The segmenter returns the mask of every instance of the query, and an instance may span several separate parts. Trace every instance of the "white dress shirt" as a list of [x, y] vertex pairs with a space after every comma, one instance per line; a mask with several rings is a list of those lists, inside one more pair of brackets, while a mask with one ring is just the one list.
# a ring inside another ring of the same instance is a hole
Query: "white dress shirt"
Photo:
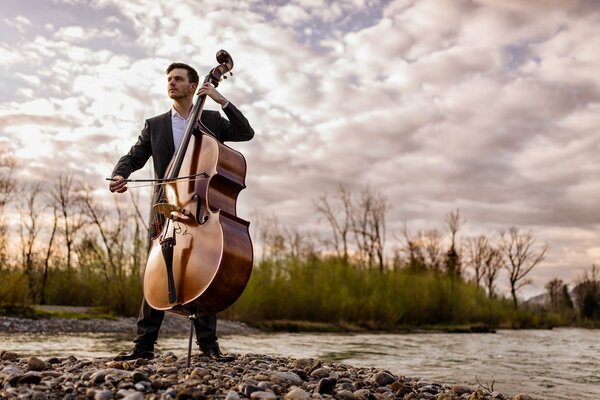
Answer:
[[[183, 118], [173, 106], [171, 112], [171, 117], [173, 136], [174, 147], [176, 151], [177, 150], [183, 138], [188, 121], [191, 115], [191, 109], [189, 115], [188, 113], [188, 118]], [[228, 101], [222, 107], [223, 110], [229, 105]]]
[[183, 118], [177, 111], [173, 106], [171, 113], [171, 117], [173, 136], [174, 147], [176, 151], [177, 150], [183, 138], [186, 126], [191, 114], [192, 113], [188, 114], [188, 118]]

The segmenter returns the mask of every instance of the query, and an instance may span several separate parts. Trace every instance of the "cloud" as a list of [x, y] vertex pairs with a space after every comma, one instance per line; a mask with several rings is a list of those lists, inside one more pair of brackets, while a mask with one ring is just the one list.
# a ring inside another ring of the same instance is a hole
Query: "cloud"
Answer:
[[[258, 134], [251, 142], [231, 144], [249, 160], [248, 187], [241, 195], [240, 210], [247, 215], [255, 208], [279, 217], [283, 224], [324, 233], [328, 228], [318, 222], [311, 202], [325, 191], [334, 192], [341, 182], [356, 191], [365, 184], [380, 189], [393, 203], [388, 215], [389, 237], [395, 237], [405, 220], [412, 229], [441, 228], [445, 213], [459, 207], [468, 220], [464, 233], [492, 232], [512, 224], [533, 228], [540, 238], [551, 242], [552, 255], [538, 279], [559, 272], [564, 278], [598, 261], [598, 215], [593, 201], [600, 195], [597, 155], [600, 145], [597, 128], [600, 123], [598, 5], [595, 1], [456, 1], [452, 0], [338, 1], [323, 9], [321, 1], [291, 1], [283, 5], [260, 1], [183, 1], [176, 3], [148, 1], [125, 2], [105, 1], [61, 3], [24, 13], [15, 6], [4, 25], [11, 39], [0, 39], [3, 76], [0, 87], [6, 95], [0, 102], [0, 142], [9, 143], [32, 175], [44, 173], [42, 164], [55, 175], [85, 164], [85, 175], [100, 180], [137, 137], [145, 119], [167, 110], [170, 105], [165, 93], [164, 68], [174, 60], [195, 65], [202, 76], [215, 66], [215, 52], [223, 47], [231, 53], [235, 63], [233, 78], [222, 83], [218, 89], [245, 113]], [[30, 136], [44, 149], [34, 154]], [[70, 160], [64, 164], [53, 154], [63, 152]], [[147, 168], [137, 174], [151, 174]]]

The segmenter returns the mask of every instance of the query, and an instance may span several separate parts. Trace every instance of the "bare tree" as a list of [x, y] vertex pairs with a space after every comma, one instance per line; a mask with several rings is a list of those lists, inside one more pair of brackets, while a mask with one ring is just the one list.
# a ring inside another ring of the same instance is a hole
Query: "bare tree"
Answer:
[[468, 266], [473, 270], [473, 280], [478, 287], [481, 287], [481, 283], [484, 274], [485, 258], [489, 249], [490, 245], [488, 237], [484, 235], [478, 235], [480, 236], [467, 238], [465, 246], [467, 257], [466, 261]]
[[44, 209], [38, 205], [38, 199], [41, 192], [41, 183], [33, 183], [30, 187], [24, 187], [20, 192], [20, 198], [27, 200], [25, 204], [18, 204], [20, 219], [19, 229], [21, 260], [21, 265], [28, 282], [29, 296], [32, 301], [37, 301], [37, 262], [36, 258], [37, 254], [36, 242], [41, 228], [39, 223], [39, 219]]
[[489, 244], [488, 244], [484, 251], [483, 257], [484, 261], [482, 278], [489, 298], [493, 298], [496, 296], [495, 291], [495, 285], [499, 272], [504, 266], [504, 260], [502, 254], [499, 249]]
[[65, 240], [66, 254], [66, 263], [67, 271], [71, 272], [72, 264], [72, 258], [74, 242], [78, 231], [85, 225], [80, 210], [80, 197], [76, 191], [74, 181], [72, 176], [60, 176], [51, 193], [52, 197], [62, 217], [62, 227], [61, 232]]
[[344, 185], [340, 185], [337, 191], [333, 197], [333, 201], [330, 201], [327, 193], [321, 195], [314, 203], [317, 212], [323, 216], [327, 220], [330, 225], [332, 230], [333, 244], [334, 249], [338, 258], [342, 258], [346, 263], [348, 259], [349, 244], [348, 243], [350, 230], [352, 205], [350, 193]]
[[446, 224], [451, 236], [451, 242], [450, 247], [446, 255], [445, 265], [446, 271], [450, 276], [459, 277], [461, 276], [461, 263], [460, 254], [456, 244], [456, 236], [461, 227], [465, 222], [460, 215], [460, 210], [458, 209], [447, 214], [446, 219]]
[[44, 259], [44, 266], [41, 285], [40, 292], [40, 304], [46, 304], [46, 288], [48, 279], [48, 275], [50, 266], [50, 262], [53, 252], [54, 244], [58, 226], [58, 209], [56, 203], [53, 206], [53, 213], [52, 226], [50, 234], [48, 238], [48, 243], [46, 249], [46, 253]]
[[506, 261], [505, 265], [509, 275], [509, 280], [514, 307], [518, 309], [517, 291], [524, 286], [531, 283], [531, 279], [525, 279], [534, 267], [544, 260], [548, 249], [548, 244], [544, 244], [538, 248], [534, 247], [536, 241], [531, 230], [524, 232], [520, 232], [516, 226], [510, 226], [507, 233], [503, 230], [500, 231], [500, 249]]
[[387, 198], [371, 188], [367, 186], [361, 190], [359, 200], [352, 209], [351, 216], [351, 226], [356, 242], [359, 259], [370, 268], [377, 262], [380, 271], [383, 272], [384, 267], [385, 223], [385, 216], [388, 206]]
[[7, 224], [5, 218], [5, 211], [6, 207], [14, 196], [14, 192], [16, 187], [16, 183], [12, 176], [16, 163], [13, 157], [9, 154], [3, 151], [0, 155], [0, 270], [8, 264], [8, 237]]
[[427, 270], [427, 266], [423, 249], [423, 247], [420, 241], [420, 233], [416, 238], [411, 235], [406, 223], [403, 223], [402, 234], [404, 241], [404, 245], [400, 247], [399, 253], [405, 254], [406, 264], [409, 270], [416, 272], [422, 272]]
[[423, 247], [425, 256], [425, 262], [429, 270], [434, 271], [441, 271], [444, 260], [443, 240], [441, 232], [436, 229], [428, 230], [423, 233], [419, 232], [418, 237], [420, 238], [418, 243]]
[[129, 191], [132, 205], [135, 212], [134, 216], [135, 230], [134, 229], [132, 256], [133, 267], [140, 276], [143, 272], [145, 264], [146, 255], [151, 244], [148, 232], [148, 224], [140, 212], [139, 201], [139, 191], [134, 196], [133, 191]]
[[302, 233], [296, 229], [287, 227], [283, 231], [283, 236], [286, 244], [286, 248], [288, 252], [288, 256], [295, 260], [305, 260], [310, 256], [315, 254], [315, 249], [314, 242], [310, 239], [314, 236]]
[[121, 275], [122, 267], [122, 263], [117, 261], [123, 261], [124, 249], [124, 238], [122, 234], [124, 217], [121, 208], [116, 206], [118, 216], [114, 219], [117, 225], [113, 232], [107, 231], [104, 224], [106, 217], [107, 211], [96, 204], [91, 194], [91, 189], [88, 187], [84, 187], [81, 199], [83, 206], [83, 211], [90, 221], [96, 228], [101, 237], [101, 241], [103, 245], [103, 249], [106, 254], [106, 259], [110, 268], [110, 273], [105, 273], [106, 280], [111, 279], [108, 277], [117, 277]]
[[263, 214], [257, 211], [254, 211], [252, 220], [255, 221], [252, 225], [258, 239], [259, 244], [262, 250], [261, 253], [261, 260], [282, 260], [286, 251], [286, 246], [284, 234], [282, 232], [279, 221], [276, 216]]
[[588, 319], [600, 319], [600, 268], [595, 263], [592, 267], [591, 272], [586, 272], [582, 277], [578, 279], [575, 289], [575, 297], [578, 310], [581, 317]]
[[571, 309], [573, 308], [573, 304], [569, 294], [567, 285], [560, 279], [556, 278], [548, 282], [545, 286], [550, 310], [554, 312], [558, 312], [566, 308]]

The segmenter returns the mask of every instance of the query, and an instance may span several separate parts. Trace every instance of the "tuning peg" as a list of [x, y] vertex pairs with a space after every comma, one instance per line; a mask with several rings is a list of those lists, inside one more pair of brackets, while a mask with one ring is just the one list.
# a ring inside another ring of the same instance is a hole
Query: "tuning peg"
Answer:
[[223, 75], [223, 79], [227, 79], [228, 77], [225, 75]]
[[229, 72], [230, 76], [233, 76], [233, 73], [231, 71]]

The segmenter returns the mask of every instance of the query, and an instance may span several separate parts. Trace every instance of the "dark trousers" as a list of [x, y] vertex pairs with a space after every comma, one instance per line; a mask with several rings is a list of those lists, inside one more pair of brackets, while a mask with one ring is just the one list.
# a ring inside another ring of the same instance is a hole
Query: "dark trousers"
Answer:
[[[137, 327], [137, 336], [134, 340], [137, 346], [148, 349], [153, 349], [158, 339], [159, 332], [165, 313], [164, 311], [158, 310], [151, 308], [144, 297], [136, 325]], [[215, 314], [211, 314], [206, 316], [198, 317], [194, 321], [197, 343], [203, 351], [218, 347], [216, 333], [217, 319]]]

